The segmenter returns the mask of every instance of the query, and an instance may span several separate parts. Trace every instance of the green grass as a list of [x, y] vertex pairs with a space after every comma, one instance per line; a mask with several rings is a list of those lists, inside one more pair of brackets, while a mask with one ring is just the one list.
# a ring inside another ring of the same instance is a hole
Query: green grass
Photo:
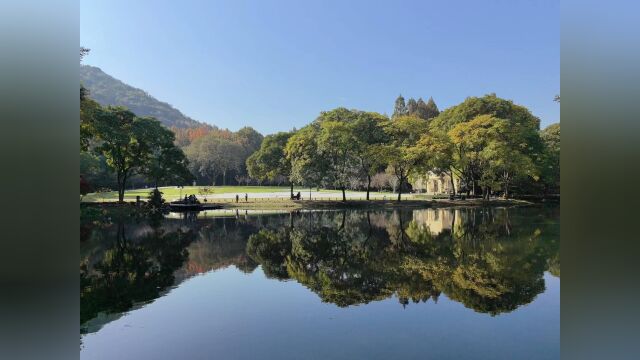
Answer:
[[[175, 200], [186, 195], [193, 194], [197, 196], [217, 194], [238, 194], [242, 197], [245, 193], [252, 194], [279, 192], [288, 193], [291, 187], [285, 186], [186, 186], [181, 189], [172, 185], [171, 187], [160, 187], [163, 197], [169, 201]], [[91, 202], [116, 201], [118, 197], [117, 190], [112, 192], [94, 193], [88, 194], [82, 198], [82, 202]], [[134, 201], [138, 195], [142, 199], [146, 199], [152, 189], [143, 189], [127, 190], [125, 193], [125, 201]], [[389, 199], [393, 198], [397, 195], [387, 192], [371, 192], [371, 197], [380, 197], [385, 196]], [[300, 192], [303, 197], [308, 194], [309, 188], [298, 187], [294, 187], [294, 192]], [[340, 200], [341, 195], [339, 190], [332, 190], [320, 189], [321, 192], [327, 192], [336, 193], [336, 200]], [[346, 191], [351, 194], [356, 193], [364, 197], [366, 193], [358, 191]], [[403, 194], [403, 198], [412, 196], [408, 194]], [[268, 200], [273, 202], [273, 199]]]

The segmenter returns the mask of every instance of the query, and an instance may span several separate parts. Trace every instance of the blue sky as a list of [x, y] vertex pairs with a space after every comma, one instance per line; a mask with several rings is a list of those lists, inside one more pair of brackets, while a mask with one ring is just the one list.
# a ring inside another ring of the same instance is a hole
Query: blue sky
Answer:
[[433, 98], [441, 110], [459, 103], [469, 96], [481, 96], [491, 92], [525, 106], [540, 118], [543, 127], [560, 120], [560, 106], [552, 100], [560, 89], [559, 1], [292, 1], [286, 0], [256, 1], [163, 1], [81, 0], [80, 39], [82, 45], [92, 50], [84, 61], [133, 86], [141, 88], [160, 100], [167, 102], [194, 119], [234, 130], [249, 125], [266, 134], [302, 126], [313, 120], [319, 112], [340, 106], [391, 114], [396, 96]]

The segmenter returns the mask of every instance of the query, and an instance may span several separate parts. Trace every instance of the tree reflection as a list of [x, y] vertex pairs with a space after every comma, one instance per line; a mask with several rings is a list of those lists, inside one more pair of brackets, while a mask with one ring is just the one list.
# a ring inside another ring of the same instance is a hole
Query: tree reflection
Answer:
[[161, 296], [168, 288], [193, 275], [232, 266], [250, 274], [259, 265], [268, 278], [297, 281], [318, 295], [322, 301], [345, 307], [396, 297], [402, 306], [429, 301], [437, 302], [442, 295], [478, 312], [494, 315], [511, 311], [530, 302], [545, 289], [543, 273], [547, 271], [560, 277], [559, 232], [557, 209], [436, 209], [405, 211], [326, 211], [203, 219], [193, 215], [172, 219], [161, 217], [135, 222], [108, 214], [89, 214], [81, 246], [81, 321], [83, 333], [94, 331], [124, 312]]
[[[514, 310], [519, 306], [530, 302], [545, 289], [543, 273], [557, 263], [552, 260], [559, 254], [558, 242], [549, 238], [557, 235], [551, 226], [528, 225], [518, 219], [511, 219], [507, 209], [482, 209], [478, 210], [422, 210], [436, 216], [436, 220], [421, 217], [420, 211], [370, 213], [366, 212], [312, 213], [304, 215], [289, 227], [276, 230], [263, 229], [249, 238], [246, 252], [255, 261], [261, 264], [267, 277], [281, 279], [294, 279], [319, 295], [322, 300], [344, 307], [388, 298], [395, 295], [403, 305], [415, 302], [437, 301], [441, 293], [475, 311], [494, 315]], [[439, 220], [436, 211], [446, 218], [444, 223]]]
[[123, 222], [118, 223], [114, 228], [112, 245], [97, 253], [98, 260], [90, 256], [80, 262], [80, 308], [81, 332], [88, 332], [91, 327], [100, 327], [100, 320], [94, 325], [87, 322], [101, 314], [106, 317], [129, 310], [136, 303], [146, 302], [157, 298], [163, 290], [174, 284], [174, 271], [180, 267], [188, 257], [186, 247], [194, 238], [193, 232], [180, 230], [168, 231], [161, 229], [155, 219], [151, 219], [149, 231], [137, 237], [127, 231], [127, 225]]

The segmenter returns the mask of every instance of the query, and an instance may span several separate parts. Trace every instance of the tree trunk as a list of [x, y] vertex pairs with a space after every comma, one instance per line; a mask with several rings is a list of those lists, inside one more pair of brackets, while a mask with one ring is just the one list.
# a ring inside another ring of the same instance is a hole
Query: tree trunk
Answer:
[[456, 194], [455, 184], [454, 181], [453, 176], [453, 172], [454, 171], [450, 170], [450, 180], [453, 193], [454, 197]]
[[401, 201], [402, 187], [403, 183], [403, 179], [402, 175], [399, 179], [398, 190], [398, 194], [397, 201], [399, 202]]
[[366, 191], [366, 200], [369, 201], [370, 199], [370, 192], [371, 176], [369, 175], [367, 175], [368, 181]]
[[293, 183], [291, 180], [290, 185], [290, 196], [292, 199], [294, 195], [293, 194]]
[[126, 173], [122, 174], [118, 174], [118, 193], [119, 203], [123, 203], [124, 201], [124, 195], [126, 187], [126, 177], [127, 179]]
[[342, 199], [343, 197], [342, 201], [345, 202], [346, 202], [345, 186], [344, 188], [344, 186], [341, 188], [342, 192]]
[[225, 186], [226, 184], [226, 171], [227, 170], [223, 171], [222, 185]]
[[504, 195], [504, 199], [508, 199], [509, 194], [508, 193], [509, 182], [508, 173], [506, 173], [505, 182]]

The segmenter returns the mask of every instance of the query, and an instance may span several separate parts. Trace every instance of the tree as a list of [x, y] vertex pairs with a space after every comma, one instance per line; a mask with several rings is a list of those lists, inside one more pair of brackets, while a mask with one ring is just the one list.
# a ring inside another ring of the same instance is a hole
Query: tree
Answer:
[[469, 97], [460, 104], [447, 109], [442, 112], [430, 122], [430, 129], [435, 132], [439, 131], [446, 133], [459, 123], [470, 121], [480, 115], [489, 115], [501, 119], [505, 119], [519, 124], [524, 127], [539, 131], [540, 119], [532, 115], [527, 108], [513, 103], [512, 101], [500, 98], [493, 94], [489, 94], [482, 97]]
[[411, 98], [407, 101], [406, 108], [406, 115], [416, 115], [418, 108], [418, 104], [415, 99]]
[[308, 126], [304, 128], [290, 139], [287, 146], [287, 157], [291, 162], [293, 178], [308, 184], [333, 186], [342, 190], [343, 201], [346, 201], [346, 187], [359, 183], [359, 179], [367, 178], [367, 200], [369, 196], [371, 177], [381, 168], [381, 159], [378, 145], [382, 144], [387, 138], [382, 126], [388, 119], [380, 114], [342, 108], [337, 108], [329, 111], [324, 111]]
[[[475, 119], [482, 115], [486, 115], [493, 118], [509, 121], [509, 129], [510, 143], [509, 148], [518, 150], [536, 164], [542, 162], [543, 146], [539, 132], [540, 120], [529, 112], [525, 107], [515, 104], [511, 101], [499, 98], [494, 93], [480, 97], [470, 97], [460, 104], [447, 109], [430, 121], [430, 132], [434, 134], [439, 133], [451, 136], [451, 130], [458, 125]], [[455, 141], [451, 138], [454, 148], [453, 155], [455, 168], [460, 169], [463, 182], [469, 186], [475, 194], [480, 185], [480, 176], [489, 174], [480, 170], [481, 160], [480, 153], [483, 146], [482, 139], [477, 139], [466, 141], [459, 139]], [[490, 178], [484, 178], [482, 182], [490, 182]]]
[[222, 138], [213, 133], [210, 133], [205, 136], [196, 140], [184, 150], [189, 161], [192, 172], [199, 175], [215, 185], [216, 178], [221, 175], [222, 177], [222, 184], [226, 185], [227, 174], [231, 171], [238, 171], [244, 163], [243, 154], [243, 149], [241, 145], [230, 140]]
[[343, 201], [346, 201], [345, 189], [349, 184], [351, 178], [357, 175], [359, 168], [355, 157], [357, 148], [356, 139], [349, 123], [338, 121], [322, 121], [319, 126], [319, 132], [317, 140], [317, 147], [319, 154], [326, 166], [326, 170], [323, 174], [323, 179], [325, 183], [341, 189], [342, 193]]
[[263, 135], [258, 132], [254, 129], [250, 127], [243, 127], [235, 133], [235, 141], [243, 147], [244, 153], [244, 157], [247, 158], [257, 150], [259, 149], [264, 138]]
[[318, 150], [317, 138], [319, 134], [319, 129], [317, 124], [311, 124], [300, 129], [289, 139], [285, 148], [285, 154], [291, 165], [291, 181], [310, 186], [320, 186], [324, 178], [324, 174], [328, 169], [328, 164], [320, 154]]
[[158, 141], [157, 146], [152, 150], [152, 154], [143, 171], [147, 178], [152, 181], [156, 190], [160, 183], [173, 184], [182, 184], [187, 183], [193, 179], [193, 175], [189, 172], [188, 161], [182, 150], [175, 146], [173, 142], [173, 133], [168, 131], [163, 136], [162, 141]]
[[291, 163], [287, 158], [285, 152], [286, 145], [288, 141], [294, 133], [292, 132], [280, 132], [275, 134], [266, 136], [262, 142], [258, 150], [246, 159], [246, 166], [250, 177], [256, 179], [274, 181], [280, 176], [287, 178], [290, 184], [291, 197], [293, 197], [293, 182], [291, 179]]
[[395, 102], [394, 113], [393, 111], [392, 119], [406, 114], [406, 110], [405, 99], [401, 96], [403, 95], [399, 95]]
[[417, 102], [417, 108], [415, 113], [415, 117], [416, 116], [422, 119], [427, 120], [429, 117], [427, 106], [423, 99], [419, 98]]
[[537, 177], [532, 158], [526, 154], [527, 145], [523, 138], [526, 133], [520, 124], [488, 115], [481, 115], [468, 122], [458, 124], [448, 133], [454, 146], [454, 160], [467, 176], [474, 180], [474, 191], [476, 182], [484, 188], [483, 195], [488, 198], [490, 191], [498, 184], [502, 185], [505, 198], [509, 193], [509, 186], [514, 177], [526, 175]]
[[412, 116], [401, 116], [388, 123], [385, 128], [385, 132], [389, 138], [389, 144], [381, 146], [381, 153], [383, 157], [388, 165], [388, 169], [398, 180], [398, 195], [397, 200], [401, 201], [402, 188], [411, 173], [416, 170], [422, 160], [422, 158], [412, 149], [417, 143], [420, 138], [428, 129], [427, 123], [422, 119]]
[[559, 192], [560, 186], [560, 123], [555, 123], [542, 130], [540, 134], [545, 147], [544, 154], [544, 158], [541, 165], [541, 175], [544, 186], [544, 192], [547, 193], [552, 190]]
[[370, 191], [372, 178], [380, 169], [383, 165], [384, 161], [381, 155], [382, 151], [381, 147], [387, 140], [387, 136], [384, 130], [384, 125], [388, 120], [385, 116], [371, 112], [362, 112], [351, 125], [351, 130], [355, 141], [354, 156], [359, 165], [361, 177], [366, 178], [366, 199], [370, 200]]
[[432, 97], [430, 97], [425, 107], [426, 118], [424, 119], [431, 119], [437, 117], [440, 113], [440, 112]]
[[425, 173], [430, 171], [437, 174], [445, 174], [449, 175], [454, 195], [456, 194], [456, 190], [454, 180], [454, 169], [455, 169], [459, 175], [460, 171], [454, 168], [453, 156], [453, 145], [450, 140], [445, 134], [435, 133], [435, 134], [428, 132], [422, 136], [416, 145], [413, 149], [418, 157], [422, 160], [419, 165], [421, 172]]
[[[94, 138], [97, 143], [95, 151], [105, 157], [108, 165], [116, 172], [119, 202], [123, 202], [127, 179], [136, 174], [143, 174], [149, 168], [149, 164], [155, 155], [162, 153], [161, 149], [171, 149], [173, 138], [172, 133], [161, 125], [159, 121], [152, 118], [135, 116], [135, 114], [123, 107], [108, 107], [98, 111], [94, 120]], [[179, 165], [164, 163], [164, 169], [171, 168]], [[161, 170], [157, 169], [156, 175], [162, 177]], [[170, 138], [170, 145], [165, 142]]]
[[87, 151], [94, 133], [93, 125], [94, 126], [93, 122], [97, 112], [101, 110], [100, 105], [89, 97], [89, 92], [82, 84], [80, 87], [80, 143], [81, 151]]

